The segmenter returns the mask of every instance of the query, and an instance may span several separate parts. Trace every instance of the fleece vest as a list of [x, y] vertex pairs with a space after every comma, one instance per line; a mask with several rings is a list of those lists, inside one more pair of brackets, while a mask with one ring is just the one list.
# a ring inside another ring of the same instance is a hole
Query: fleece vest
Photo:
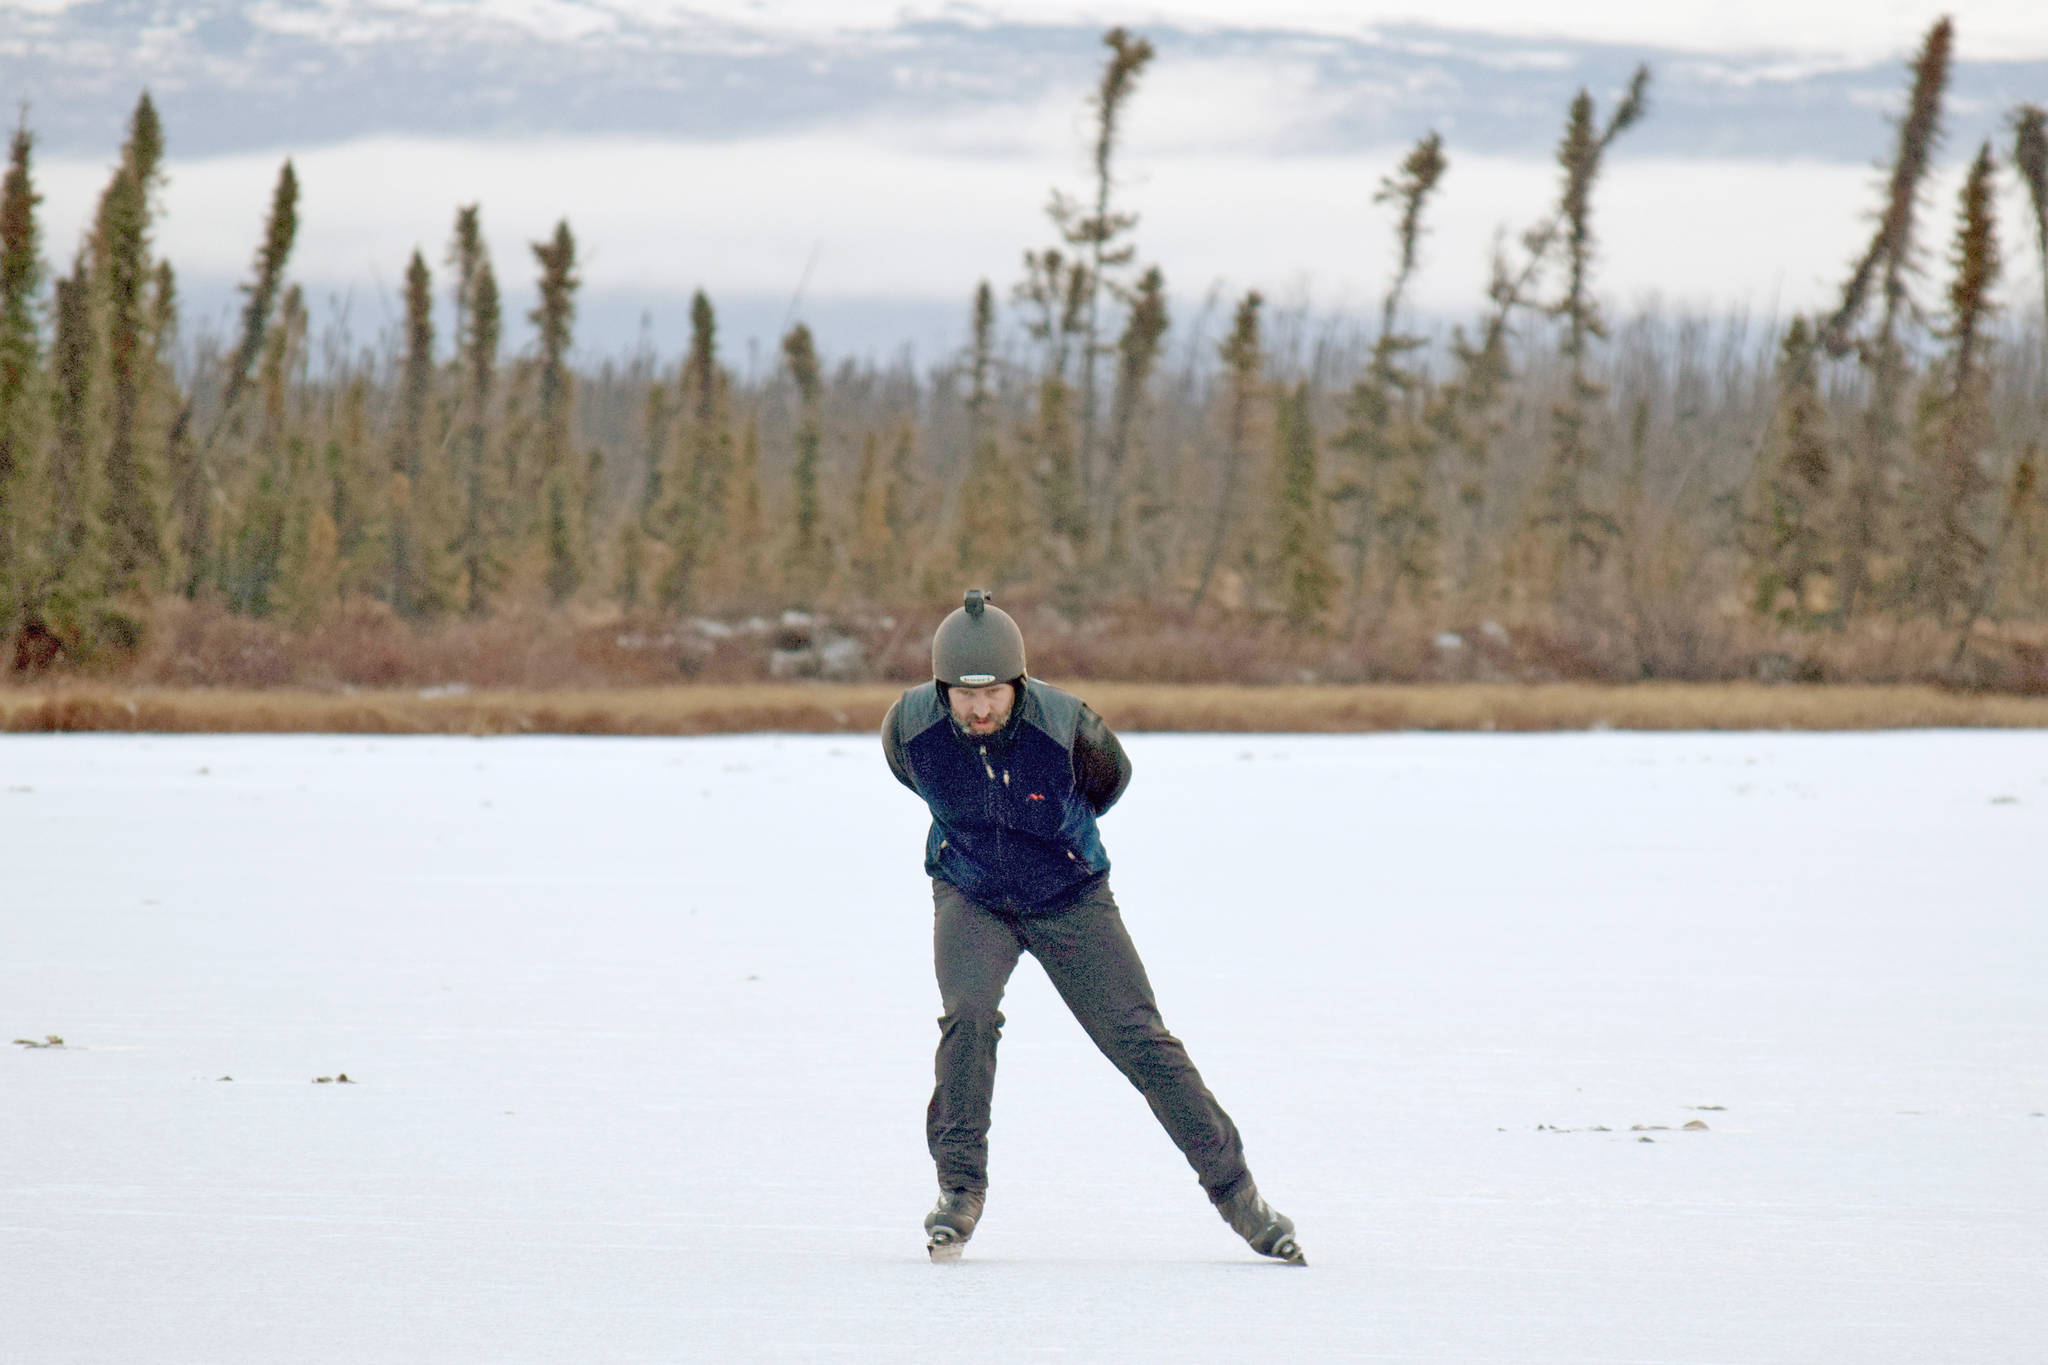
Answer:
[[1075, 786], [1072, 751], [1082, 708], [1078, 697], [1027, 678], [1009, 725], [986, 741], [963, 734], [953, 722], [933, 683], [907, 690], [897, 708], [902, 753], [916, 792], [928, 803], [933, 819], [926, 846], [926, 872], [955, 886], [980, 904], [1021, 914], [1049, 909], [1110, 868], [1093, 810]]

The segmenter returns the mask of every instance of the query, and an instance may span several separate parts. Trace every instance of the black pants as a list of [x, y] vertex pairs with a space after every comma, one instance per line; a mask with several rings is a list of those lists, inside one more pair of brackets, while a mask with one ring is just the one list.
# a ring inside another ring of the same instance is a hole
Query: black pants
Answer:
[[935, 963], [944, 1012], [935, 1066], [936, 1086], [927, 1114], [927, 1136], [941, 1188], [987, 1189], [987, 1145], [997, 1046], [1004, 1018], [997, 1007], [1022, 951], [1030, 950], [1089, 1037], [1142, 1094], [1213, 1200], [1222, 1200], [1249, 1179], [1238, 1130], [1206, 1087], [1182, 1044], [1165, 1029], [1143, 966], [1104, 879], [1057, 911], [1026, 916], [1005, 914], [975, 902], [949, 883], [935, 880]]

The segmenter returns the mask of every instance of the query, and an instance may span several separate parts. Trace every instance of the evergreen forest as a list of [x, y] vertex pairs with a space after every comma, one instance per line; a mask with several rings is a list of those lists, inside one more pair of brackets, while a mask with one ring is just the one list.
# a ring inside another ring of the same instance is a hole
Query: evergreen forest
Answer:
[[[1015, 279], [961, 282], [969, 345], [936, 367], [836, 360], [795, 320], [772, 365], [741, 377], [722, 348], [714, 285], [694, 297], [687, 354], [590, 360], [575, 347], [581, 245], [568, 218], [513, 260], [491, 259], [482, 204], [452, 205], [448, 240], [411, 256], [397, 335], [322, 345], [291, 269], [300, 189], [290, 161], [281, 166], [229, 336], [181, 338], [177, 273], [154, 249], [168, 132], [144, 93], [80, 243], [44, 241], [29, 115], [12, 136], [0, 223], [0, 674], [231, 684], [550, 684], [804, 676], [918, 678], [931, 623], [977, 585], [1024, 618], [1037, 673], [1167, 681], [1634, 678], [1944, 682], [2048, 692], [2048, 337], [2034, 280], [2048, 280], [2048, 111], [2013, 108], [2006, 138], [1971, 149], [1959, 198], [1933, 201], [1953, 32], [1947, 19], [1929, 29], [1903, 77], [1898, 117], [1871, 129], [1884, 174], [1829, 310], [1785, 319], [1608, 316], [1599, 302], [1599, 185], [1609, 152], [1656, 109], [1652, 73], [1559, 110], [1554, 195], [1500, 241], [1489, 291], [1455, 327], [1423, 326], [1409, 300], [1454, 146], [1430, 132], [1376, 176], [1388, 274], [1376, 315], [1340, 332], [1246, 292], [1185, 317], [1126, 200], [1121, 129], [1155, 54], [1141, 35], [1110, 30], [1089, 104], [1090, 178], [1051, 196], [1042, 244], [1022, 252]], [[508, 318], [502, 281], [514, 271], [538, 283], [534, 310]], [[2015, 182], [2027, 218], [2001, 224], [1994, 206]]]

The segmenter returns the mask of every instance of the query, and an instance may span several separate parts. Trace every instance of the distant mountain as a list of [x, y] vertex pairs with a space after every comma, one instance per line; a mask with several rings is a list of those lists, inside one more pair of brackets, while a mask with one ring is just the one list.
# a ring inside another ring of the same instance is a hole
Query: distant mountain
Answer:
[[[526, 22], [458, 4], [413, 12], [328, 0], [90, 0], [51, 11], [0, 3], [0, 96], [29, 102], [31, 124], [48, 154], [105, 155], [119, 142], [122, 120], [140, 89], [153, 91], [177, 156], [326, 145], [376, 135], [513, 138], [617, 134], [702, 142], [839, 126], [877, 118], [932, 119], [1015, 105], [1088, 82], [1101, 59], [1100, 32], [1089, 27], [922, 21], [807, 38], [680, 10], [656, 18], [597, 0], [525, 7]], [[1190, 61], [1283, 69], [1298, 78], [1305, 118], [1273, 152], [1342, 150], [1405, 143], [1434, 126], [1456, 150], [1533, 157], [1549, 155], [1569, 97], [1583, 84], [1605, 100], [1641, 61], [1654, 68], [1654, 114], [1618, 151], [1623, 155], [1872, 162], [1887, 151], [1882, 114], [1898, 107], [1906, 79], [1902, 62], [1829, 65], [1780, 53], [1720, 57], [1596, 44], [1492, 37], [1412, 26], [1352, 38], [1269, 29], [1145, 29], [1166, 65]], [[1952, 84], [1950, 142], [1956, 148], [2000, 132], [2005, 114], [2020, 100], [2048, 101], [2048, 60], [1961, 63]]]

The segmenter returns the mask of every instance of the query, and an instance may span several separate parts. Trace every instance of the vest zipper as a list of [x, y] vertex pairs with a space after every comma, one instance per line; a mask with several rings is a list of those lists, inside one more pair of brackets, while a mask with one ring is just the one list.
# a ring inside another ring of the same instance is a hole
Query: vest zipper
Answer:
[[[994, 862], [1000, 867], [1004, 865], [1002, 820], [998, 812], [994, 789], [992, 785], [987, 791], [984, 805], [992, 827], [991, 850]], [[996, 771], [989, 758], [986, 746], [981, 745], [978, 750], [988, 780], [993, 784], [997, 777]]]

